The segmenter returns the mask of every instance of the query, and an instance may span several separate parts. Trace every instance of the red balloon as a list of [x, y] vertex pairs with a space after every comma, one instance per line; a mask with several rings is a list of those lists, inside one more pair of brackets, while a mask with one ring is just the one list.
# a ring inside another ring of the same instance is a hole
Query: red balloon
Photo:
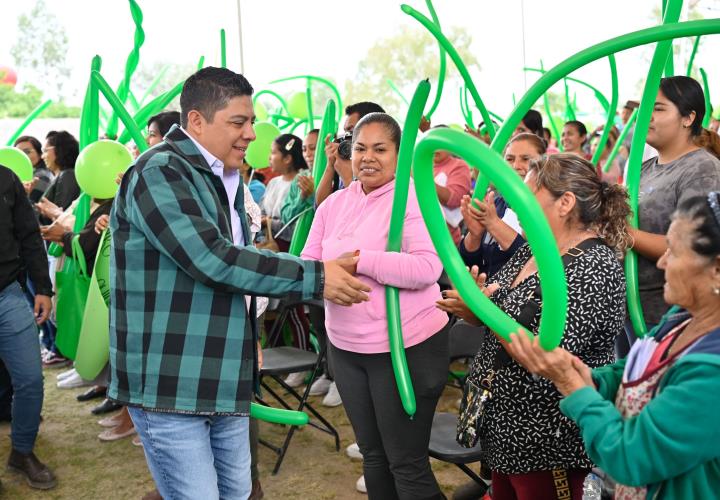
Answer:
[[15, 86], [17, 82], [17, 75], [15, 71], [11, 68], [6, 66], [0, 66], [0, 84], [4, 84], [12, 86]]

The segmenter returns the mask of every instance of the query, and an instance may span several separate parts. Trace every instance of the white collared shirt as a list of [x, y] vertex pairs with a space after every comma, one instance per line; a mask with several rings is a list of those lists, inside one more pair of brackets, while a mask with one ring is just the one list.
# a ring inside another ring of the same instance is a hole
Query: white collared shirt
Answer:
[[220, 178], [224, 185], [230, 208], [231, 225], [231, 229], [233, 237], [233, 243], [238, 246], [244, 246], [244, 241], [240, 217], [235, 207], [235, 198], [241, 182], [240, 175], [240, 171], [236, 169], [230, 169], [225, 171], [223, 162], [217, 158], [204, 147], [183, 128], [179, 128], [187, 135], [207, 162], [214, 174]]

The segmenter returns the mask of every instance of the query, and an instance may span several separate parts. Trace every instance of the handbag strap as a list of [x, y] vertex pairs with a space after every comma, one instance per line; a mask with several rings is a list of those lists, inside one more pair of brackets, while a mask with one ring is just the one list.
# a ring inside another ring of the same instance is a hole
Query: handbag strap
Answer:
[[[541, 288], [539, 283], [529, 295], [527, 301], [523, 306], [515, 320], [528, 330], [531, 330], [530, 326], [534, 318], [541, 308], [542, 298]], [[564, 269], [568, 267], [571, 262], [595, 246], [605, 244], [600, 238], [589, 238], [581, 242], [577, 245], [567, 250], [565, 254], [561, 256]], [[507, 365], [512, 359], [504, 348], [498, 351], [493, 362], [493, 370], [496, 371]]]
[[79, 242], [79, 234], [76, 234], [72, 239], [71, 247], [72, 251], [73, 259], [78, 265], [78, 269], [83, 277], [88, 278], [87, 266], [83, 250]]

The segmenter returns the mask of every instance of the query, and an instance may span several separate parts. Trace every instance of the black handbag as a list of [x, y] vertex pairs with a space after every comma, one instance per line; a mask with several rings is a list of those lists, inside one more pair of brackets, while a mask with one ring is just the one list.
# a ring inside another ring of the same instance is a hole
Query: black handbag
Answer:
[[[498, 372], [510, 363], [512, 359], [505, 349], [501, 347], [495, 356], [492, 367], [483, 377], [468, 376], [465, 382], [460, 406], [456, 437], [457, 442], [463, 447], [472, 448], [477, 444], [487, 406], [492, 401], [492, 383]], [[542, 296], [540, 284], [532, 291], [515, 320], [529, 331], [531, 331], [530, 325], [542, 306]], [[599, 238], [590, 238], [569, 249], [562, 257], [563, 267], [567, 268], [570, 262], [598, 244], [604, 244]]]

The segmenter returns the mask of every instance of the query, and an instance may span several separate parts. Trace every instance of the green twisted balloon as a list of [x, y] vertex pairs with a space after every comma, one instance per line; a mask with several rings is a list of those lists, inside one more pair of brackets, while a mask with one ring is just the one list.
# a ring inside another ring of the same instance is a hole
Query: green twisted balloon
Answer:
[[611, 151], [606, 160], [606, 162], [603, 168], [603, 172], [607, 173], [611, 167], [612, 163], [617, 155], [624, 141], [632, 127], [637, 117], [638, 108], [633, 110], [633, 111], [624, 127]]
[[[446, 73], [446, 53], [442, 45], [438, 42], [438, 46], [440, 55], [440, 63], [437, 83], [437, 87], [434, 100], [426, 115], [427, 120], [430, 121], [432, 116], [437, 108], [441, 99]], [[430, 13], [432, 19], [438, 29], [441, 29], [439, 20], [431, 0], [426, 0], [426, 4]]]
[[[185, 81], [181, 81], [170, 90], [160, 95], [145, 105], [133, 116], [133, 120], [139, 129], [144, 129], [149, 118], [163, 110], [175, 97], [181, 93]], [[118, 139], [118, 142], [125, 143], [131, 138], [131, 134], [130, 130], [126, 128]]]
[[12, 146], [17, 138], [21, 136], [22, 133], [30, 123], [42, 113], [46, 108], [52, 104], [52, 100], [48, 99], [36, 107], [26, 118], [18, 128], [12, 135], [8, 141], [6, 146]]
[[601, 155], [605, 148], [609, 137], [610, 130], [614, 125], [614, 120], [618, 104], [618, 82], [616, 62], [614, 54], [612, 54], [608, 57], [611, 70], [612, 92], [611, 102], [609, 110], [607, 110], [607, 119], [603, 129], [603, 132], [597, 146], [596, 152], [593, 156], [592, 161], [593, 165], [597, 165]]
[[[430, 91], [430, 84], [428, 80], [423, 80], [418, 85], [411, 101], [401, 137], [395, 179], [395, 183], [392, 212], [390, 220], [386, 252], [400, 252], [402, 247], [402, 239], [403, 227], [405, 218], [412, 166], [413, 153], [421, 119]], [[390, 355], [400, 399], [406, 413], [412, 418], [416, 411], [416, 401], [405, 353], [402, 331], [402, 321], [400, 308], [399, 289], [386, 285], [385, 289]]]
[[226, 60], [226, 34], [224, 29], [220, 29], [220, 38], [221, 60], [221, 65], [222, 69], [227, 67]]
[[[664, 68], [667, 72], [666, 64], [672, 52], [672, 38], [657, 43], [642, 96], [626, 169], [624, 183], [628, 191], [632, 215], [629, 222], [633, 228], [638, 229], [638, 204], [639, 188], [643, 153], [650, 121]], [[631, 249], [627, 253], [625, 259], [625, 271], [627, 283], [627, 299], [629, 316], [635, 333], [638, 337], [646, 335], [647, 330], [640, 301], [638, 275], [638, 260], [637, 253]], [[678, 21], [682, 5], [682, 0], [667, 0], [662, 27], [672, 26]]]
[[423, 218], [445, 269], [453, 284], [476, 316], [503, 339], [509, 340], [509, 334], [519, 331], [522, 327], [494, 304], [479, 288], [468, 272], [449, 233], [437, 196], [433, 174], [433, 153], [438, 150], [445, 150], [462, 157], [470, 165], [480, 170], [484, 177], [490, 178], [493, 184], [518, 214], [526, 234], [527, 239], [537, 263], [542, 289], [553, 291], [543, 295], [543, 308], [538, 331], [540, 345], [548, 351], [559, 345], [562, 339], [567, 311], [567, 287], [563, 265], [554, 236], [539, 204], [530, 190], [500, 155], [475, 137], [452, 129], [433, 129], [416, 145], [413, 165], [416, 192]]
[[[127, 102], [130, 87], [131, 79], [138, 65], [139, 61], [140, 48], [143, 44], [145, 40], [145, 34], [142, 27], [143, 17], [142, 11], [135, 0], [129, 0], [131, 15], [135, 26], [134, 43], [133, 49], [128, 56], [125, 67], [125, 72], [124, 77], [118, 88], [117, 96], [123, 105]], [[118, 129], [118, 115], [116, 109], [111, 116], [106, 132], [109, 137], [116, 137]]]
[[487, 109], [484, 104], [471, 78], [468, 70], [457, 51], [451, 43], [435, 23], [407, 4], [401, 4], [401, 10], [418, 21], [431, 33], [450, 56], [462, 77], [466, 87], [469, 89], [476, 106], [480, 112], [484, 121], [487, 125], [488, 134], [493, 139], [495, 135], [495, 129]]
[[701, 75], [704, 90], [704, 94], [706, 111], [703, 120], [702, 125], [705, 129], [709, 125], [712, 114], [712, 108], [707, 74], [703, 67], [698, 69]]
[[342, 99], [338, 90], [334, 83], [328, 79], [311, 75], [298, 75], [296, 76], [288, 77], [276, 80], [270, 82], [270, 84], [274, 84], [299, 79], [305, 79], [319, 82], [325, 85], [333, 92], [336, 101], [337, 115], [337, 123], [341, 122], [343, 114], [343, 108]]
[[[315, 189], [316, 189], [326, 169], [327, 163], [327, 158], [325, 154], [325, 149], [321, 145], [328, 134], [335, 134], [337, 127], [337, 122], [335, 121], [336, 111], [336, 104], [331, 98], [326, 105], [322, 123], [318, 137], [318, 146], [315, 152], [315, 158], [313, 164], [313, 176]], [[288, 253], [296, 256], [300, 255], [305, 245], [314, 217], [314, 211], [310, 210], [302, 215], [298, 221], [294, 230]]]
[[148, 149], [145, 139], [137, 125], [107, 82], [98, 71], [91, 71], [92, 82], [105, 97], [119, 118], [130, 132], [132, 138], [141, 153]]
[[306, 424], [309, 422], [309, 418], [306, 412], [275, 408], [251, 402], [250, 407], [250, 416], [253, 418], [271, 423], [284, 424], [294, 426], [301, 426]]
[[698, 49], [701, 36], [696, 36], [688, 63], [686, 72], [686, 76], [690, 77], [691, 75], [692, 69], [694, 62], [695, 57]]

